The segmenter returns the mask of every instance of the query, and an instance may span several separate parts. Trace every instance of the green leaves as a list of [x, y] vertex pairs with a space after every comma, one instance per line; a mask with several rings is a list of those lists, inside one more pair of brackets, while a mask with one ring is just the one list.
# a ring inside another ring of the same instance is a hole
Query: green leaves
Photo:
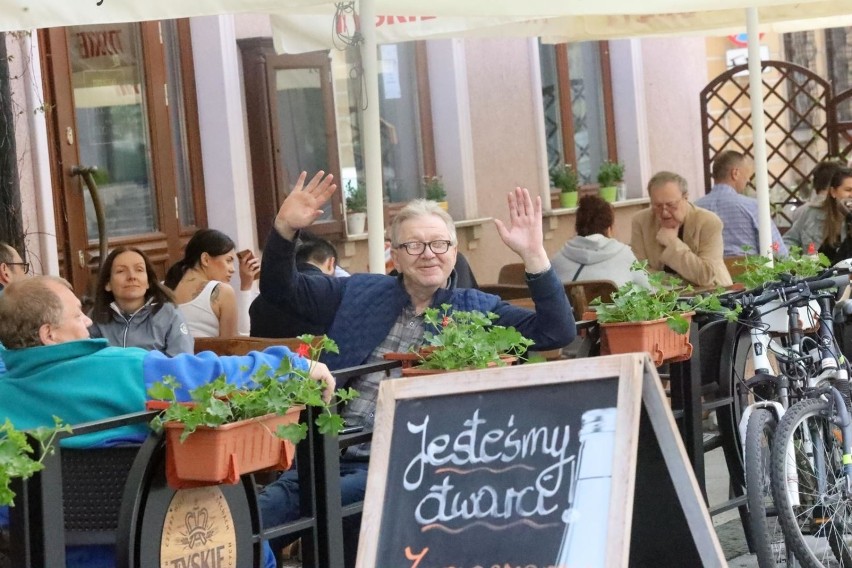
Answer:
[[54, 427], [40, 427], [28, 432], [39, 443], [40, 457], [37, 461], [31, 457], [34, 451], [28, 440], [26, 433], [15, 429], [8, 418], [0, 428], [0, 505], [13, 505], [15, 494], [10, 487], [11, 480], [15, 478], [29, 478], [35, 473], [43, 469], [43, 457], [54, 452], [53, 442], [58, 432], [71, 432], [71, 426], [63, 425], [60, 418], [53, 416]]
[[611, 297], [611, 303], [605, 304], [598, 298], [590, 303], [596, 307], [597, 318], [600, 323], [613, 323], [650, 321], [666, 319], [670, 328], [679, 333], [687, 333], [690, 323], [683, 317], [684, 313], [697, 310], [721, 312], [729, 319], [736, 319], [740, 306], [735, 310], [728, 310], [721, 305], [718, 296], [719, 291], [712, 293], [706, 293], [687, 299], [682, 296], [693, 294], [692, 286], [683, 286], [683, 281], [662, 272], [647, 272], [647, 261], [635, 262], [631, 270], [641, 270], [647, 274], [650, 287], [646, 288], [630, 281], [622, 285]]
[[[321, 409], [317, 423], [323, 433], [338, 434], [343, 426], [343, 420], [331, 411], [339, 403], [348, 401], [359, 395], [354, 389], [339, 389], [328, 403], [323, 398], [325, 384], [310, 378], [310, 369], [306, 371], [295, 368], [289, 358], [284, 358], [275, 371], [267, 365], [259, 368], [252, 377], [248, 388], [240, 388], [227, 382], [226, 377], [222, 376], [189, 392], [191, 403], [177, 403], [176, 391], [182, 386], [176, 377], [168, 376], [148, 389], [150, 398], [170, 402], [169, 406], [151, 422], [151, 428], [160, 431], [164, 422], [173, 421], [183, 423], [185, 427], [181, 436], [182, 442], [200, 426], [213, 428], [226, 424], [273, 414], [282, 415], [294, 406], [309, 406]], [[308, 335], [298, 337], [305, 344], [298, 350], [313, 359], [318, 359], [324, 350], [337, 354], [338, 348], [334, 341], [324, 336], [320, 338]], [[279, 427], [275, 435], [295, 443], [305, 438], [307, 425], [297, 425]]]
[[524, 337], [513, 327], [498, 326], [492, 323], [500, 317], [491, 312], [485, 313], [477, 311], [456, 311], [450, 313], [451, 304], [443, 304], [440, 310], [436, 308], [428, 308], [424, 313], [424, 320], [427, 326], [437, 328], [439, 333], [425, 332], [424, 337], [427, 344], [433, 348], [424, 358], [422, 368], [452, 370], [472, 368], [485, 368], [491, 364], [503, 365], [500, 355], [522, 356], [534, 342]]
[[755, 288], [767, 282], [777, 281], [780, 274], [787, 274], [802, 278], [818, 275], [829, 266], [830, 262], [824, 254], [812, 255], [803, 254], [802, 248], [794, 246], [790, 247], [788, 256], [779, 256], [773, 255], [773, 263], [770, 267], [770, 258], [766, 256], [747, 254], [753, 249], [744, 245], [743, 250], [747, 255], [741, 260], [736, 262], [735, 266], [742, 267], [743, 272], [734, 278], [735, 282], [740, 282], [748, 288]]
[[563, 193], [577, 192], [579, 184], [577, 174], [572, 168], [570, 164], [566, 164], [563, 166], [551, 168], [549, 172], [551, 186], [557, 188]]

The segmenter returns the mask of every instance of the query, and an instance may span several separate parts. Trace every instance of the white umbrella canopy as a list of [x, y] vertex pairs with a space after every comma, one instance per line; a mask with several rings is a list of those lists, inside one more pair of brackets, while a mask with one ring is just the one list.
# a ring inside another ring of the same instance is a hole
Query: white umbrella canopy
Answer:
[[[377, 15], [390, 14], [397, 16], [437, 16], [441, 18], [466, 18], [467, 25], [458, 20], [450, 26], [455, 34], [490, 27], [495, 35], [552, 36], [570, 40], [597, 39], [649, 35], [702, 32], [724, 29], [743, 29], [743, 9], [757, 7], [760, 23], [766, 23], [852, 14], [852, 0], [642, 0], [601, 0], [594, 2], [579, 0], [431, 0], [425, 3], [421, 0], [376, 0], [374, 9]], [[59, 26], [151, 20], [234, 13], [266, 13], [284, 16], [331, 15], [335, 4], [326, 0], [147, 0], [136, 2], [121, 0], [87, 0], [65, 1], [30, 0], [0, 0], [0, 30], [23, 30]], [[520, 31], [512, 32], [512, 23], [521, 20], [529, 21]]]
[[[513, 36], [549, 36], [562, 41], [713, 32], [744, 29], [743, 9], [755, 7], [762, 25], [791, 20], [823, 18], [852, 14], [852, 0], [642, 0], [601, 0], [594, 2], [575, 0], [429, 0], [375, 0], [375, 12], [382, 18], [405, 16], [438, 17], [416, 21], [416, 25], [386, 26], [387, 31], [411, 33], [410, 39], [464, 35]], [[66, 1], [29, 0], [0, 0], [0, 30], [22, 30], [71, 25], [139, 21], [234, 13], [270, 13], [281, 21], [300, 21], [310, 28], [311, 19], [301, 19], [308, 15], [327, 17], [334, 13], [334, 3], [327, 0], [147, 0], [136, 2], [121, 0], [88, 0]], [[398, 36], [385, 40], [379, 35], [379, 41], [404, 41]], [[321, 19], [324, 31], [329, 32], [328, 21]], [[829, 25], [844, 25], [835, 19]]]
[[[476, 36], [541, 36], [552, 42], [646, 36], [729, 33], [743, 30], [748, 8], [752, 41], [756, 41], [757, 22], [779, 27], [777, 31], [808, 28], [845, 25], [852, 17], [852, 0], [634, 0], [463, 0], [360, 0], [358, 4], [362, 21], [372, 24], [364, 26], [365, 43], [362, 47], [365, 75], [376, 79], [367, 83], [369, 100], [378, 100], [376, 43], [441, 37]], [[267, 13], [273, 16], [275, 25], [288, 32], [278, 34], [279, 49], [299, 51], [327, 48], [331, 41], [331, 24], [335, 8], [334, 2], [315, 0], [144, 0], [140, 2], [117, 0], [98, 0], [51, 2], [44, 0], [0, 0], [0, 30], [24, 30], [57, 26], [151, 20], [234, 13]], [[372, 108], [365, 117], [364, 141], [368, 204], [370, 267], [377, 272], [384, 270], [381, 168], [378, 109]], [[768, 189], [765, 185], [765, 148], [756, 149], [757, 188], [761, 212], [761, 250], [768, 235]], [[396, 34], [406, 28], [412, 37], [380, 36], [376, 24], [401, 16], [415, 17], [416, 21], [393, 27]], [[755, 98], [760, 85], [759, 62], [754, 60], [750, 70], [755, 87], [752, 92], [753, 120], [762, 119], [762, 97]], [[320, 36], [313, 36], [308, 21], [322, 22]], [[286, 37], [297, 38], [289, 49]]]
[[[430, 2], [427, 15], [401, 15], [403, 7], [386, 10], [389, 15], [382, 16], [382, 9], [394, 0], [376, 0], [378, 15], [376, 19], [376, 38], [378, 43], [393, 43], [417, 40], [459, 37], [539, 37], [547, 43], [658, 36], [723, 35], [741, 33], [746, 27], [745, 10], [748, 6], [743, 1], [738, 8], [722, 8], [718, 5], [713, 10], [699, 11], [694, 2], [684, 1], [678, 12], [654, 13], [645, 2], [641, 4], [642, 13], [628, 13], [629, 7], [615, 1], [595, 3], [595, 14], [527, 17], [495, 11], [486, 16], [474, 15], [469, 2], [459, 2], [455, 14], [435, 16], [436, 11]], [[330, 20], [335, 16], [334, 4], [293, 9], [283, 8], [271, 13], [276, 50], [285, 53], [296, 53], [333, 48]], [[782, 32], [852, 25], [852, 0], [834, 0], [805, 3], [768, 5], [758, 9], [759, 31], [764, 32]], [[408, 0], [396, 0], [402, 5]]]

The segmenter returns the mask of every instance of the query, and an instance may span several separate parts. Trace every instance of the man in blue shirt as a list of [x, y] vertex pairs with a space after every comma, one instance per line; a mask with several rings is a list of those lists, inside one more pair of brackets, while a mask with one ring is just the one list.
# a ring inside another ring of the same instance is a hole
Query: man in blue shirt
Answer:
[[[750, 254], [765, 254], [773, 251], [759, 251], [758, 218], [758, 211], [756, 199], [742, 195], [753, 173], [753, 167], [751, 160], [738, 151], [728, 150], [719, 154], [713, 162], [712, 176], [715, 184], [709, 193], [695, 202], [696, 206], [712, 211], [723, 221], [724, 257], [732, 257], [745, 255], [742, 246], [750, 246]], [[787, 249], [774, 222], [771, 222], [772, 244], [778, 247], [777, 254], [787, 256]]]

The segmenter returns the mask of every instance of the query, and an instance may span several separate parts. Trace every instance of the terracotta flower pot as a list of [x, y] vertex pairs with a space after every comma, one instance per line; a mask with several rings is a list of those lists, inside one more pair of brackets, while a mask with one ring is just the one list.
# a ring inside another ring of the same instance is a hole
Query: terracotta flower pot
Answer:
[[[694, 347], [688, 341], [688, 334], [680, 334], [669, 328], [666, 318], [652, 321], [615, 323], [600, 323], [601, 335], [601, 354], [616, 354], [636, 352], [648, 352], [657, 367], [665, 362], [683, 361], [690, 358]], [[689, 313], [683, 316], [690, 322], [693, 314]]]
[[166, 455], [167, 481], [172, 488], [181, 488], [222, 483], [236, 484], [242, 475], [270, 468], [284, 470], [290, 467], [294, 453], [294, 445], [290, 442], [279, 438], [274, 434], [278, 426], [296, 423], [304, 406], [292, 407], [284, 416], [272, 414], [262, 417], [227, 424], [214, 428], [200, 426], [183, 442], [179, 441], [185, 425], [177, 421], [164, 423], [167, 448]]

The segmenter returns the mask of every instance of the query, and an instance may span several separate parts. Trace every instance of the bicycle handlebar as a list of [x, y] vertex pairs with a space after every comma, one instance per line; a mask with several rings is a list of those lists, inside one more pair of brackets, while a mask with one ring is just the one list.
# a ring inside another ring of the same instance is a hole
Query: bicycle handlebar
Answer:
[[719, 297], [721, 302], [730, 306], [739, 303], [752, 307], [758, 307], [780, 298], [794, 297], [789, 299], [787, 303], [796, 301], [812, 293], [827, 289], [836, 288], [841, 291], [850, 284], [849, 276], [850, 270], [846, 268], [833, 268], [813, 277], [798, 280], [792, 283], [778, 282], [769, 283], [754, 289]]

